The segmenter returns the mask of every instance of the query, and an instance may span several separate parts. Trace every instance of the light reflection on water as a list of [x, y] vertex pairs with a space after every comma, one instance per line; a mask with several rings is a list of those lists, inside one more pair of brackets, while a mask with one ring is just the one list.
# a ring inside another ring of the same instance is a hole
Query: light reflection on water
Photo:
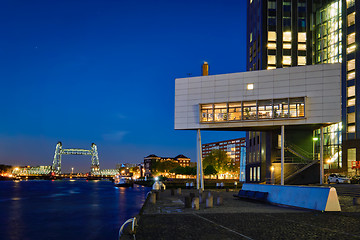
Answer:
[[149, 189], [137, 185], [133, 188], [115, 188], [111, 182], [105, 181], [92, 182], [94, 181], [75, 180], [77, 181], [40, 181], [0, 182], [0, 231], [1, 235], [0, 239], [70, 239], [117, 239], [118, 230], [124, 221], [136, 215], [139, 211], [145, 199], [145, 196]]

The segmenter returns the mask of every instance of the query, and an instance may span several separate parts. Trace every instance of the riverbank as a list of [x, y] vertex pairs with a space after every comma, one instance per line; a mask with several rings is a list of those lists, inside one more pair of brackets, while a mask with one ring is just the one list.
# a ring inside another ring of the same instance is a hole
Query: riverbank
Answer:
[[[182, 189], [182, 193], [172, 195], [170, 189], [159, 193], [159, 198], [154, 205], [148, 197], [139, 215], [139, 219], [138, 226], [136, 230], [136, 239], [253, 239], [360, 239], [360, 230], [358, 227], [360, 223], [360, 206], [352, 206], [352, 198], [344, 196], [339, 196], [342, 212], [320, 212], [282, 207], [256, 202], [240, 200], [232, 196], [238, 191], [214, 190], [210, 191], [214, 198], [214, 204], [213, 208], [206, 208], [204, 203], [200, 203], [200, 209], [196, 210], [192, 208], [185, 208], [185, 197], [191, 194], [199, 195], [197, 190], [186, 190]], [[222, 205], [215, 204], [218, 197], [222, 198]], [[134, 239], [129, 235], [125, 235], [120, 239]]]

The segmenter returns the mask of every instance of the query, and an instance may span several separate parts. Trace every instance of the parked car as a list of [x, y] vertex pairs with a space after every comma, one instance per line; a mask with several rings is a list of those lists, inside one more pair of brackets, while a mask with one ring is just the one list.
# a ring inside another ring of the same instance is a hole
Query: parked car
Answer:
[[353, 184], [359, 184], [360, 182], [360, 176], [353, 176], [352, 178], [351, 176], [350, 182]]
[[330, 174], [327, 181], [328, 184], [333, 183], [350, 183], [350, 179], [344, 175], [338, 174]]

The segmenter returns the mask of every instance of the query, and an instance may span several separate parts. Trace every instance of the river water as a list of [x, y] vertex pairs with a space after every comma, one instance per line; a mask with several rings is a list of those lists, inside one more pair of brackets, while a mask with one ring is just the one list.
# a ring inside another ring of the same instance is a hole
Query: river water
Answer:
[[43, 181], [22, 181], [18, 182], [6, 181], [0, 181], [0, 239], [13, 240], [39, 240], [44, 239], [48, 240], [52, 239], [81, 240], [108, 240], [117, 239], [119, 229], [123, 222], [137, 214], [144, 203], [146, 194], [151, 189], [136, 185], [132, 188], [118, 188], [114, 187], [111, 181], [61, 180], [51, 181], [41, 180]]

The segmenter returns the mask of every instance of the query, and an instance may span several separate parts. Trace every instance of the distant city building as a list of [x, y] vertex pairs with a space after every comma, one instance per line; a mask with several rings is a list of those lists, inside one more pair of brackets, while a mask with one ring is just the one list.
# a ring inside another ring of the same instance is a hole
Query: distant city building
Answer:
[[178, 164], [183, 167], [190, 166], [190, 158], [187, 157], [181, 154], [173, 158], [169, 157], [160, 157], [153, 154], [150, 155], [144, 158], [144, 167], [145, 171], [144, 175], [147, 176], [151, 176], [152, 174], [152, 162], [158, 162], [171, 161]]
[[212, 150], [217, 149], [221, 150], [226, 152], [229, 157], [230, 157], [237, 173], [242, 173], [241, 176], [245, 181], [245, 167], [246, 151], [245, 146], [246, 148], [246, 139], [244, 138], [238, 138], [236, 139], [227, 140], [215, 142], [210, 143], [202, 144], [202, 158], [205, 158]]
[[116, 168], [119, 168], [117, 169], [122, 168], [129, 168], [138, 167], [139, 164], [133, 163], [119, 163], [121, 164], [116, 164]]

